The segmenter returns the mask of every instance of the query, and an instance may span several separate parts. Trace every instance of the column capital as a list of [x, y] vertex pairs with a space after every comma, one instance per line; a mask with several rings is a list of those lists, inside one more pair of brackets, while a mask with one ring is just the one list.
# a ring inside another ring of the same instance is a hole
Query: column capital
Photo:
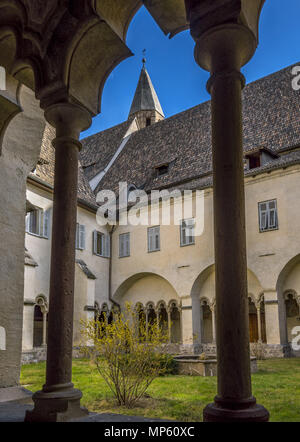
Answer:
[[229, 72], [238, 71], [251, 59], [255, 52], [257, 46], [257, 42], [252, 32], [247, 28], [241, 24], [227, 23], [212, 28], [207, 31], [197, 39], [194, 53], [195, 59], [198, 65], [204, 69], [212, 73], [221, 72]]
[[185, 0], [187, 19], [190, 23], [191, 35], [196, 40], [204, 33], [210, 29], [225, 23], [238, 23], [247, 28], [252, 32], [256, 40], [258, 41], [258, 28], [259, 20], [262, 8], [266, 0], [216, 0], [212, 2], [211, 0]]
[[77, 104], [66, 103], [57, 103], [50, 106], [45, 109], [45, 117], [48, 122], [56, 129], [57, 138], [72, 138], [78, 141], [80, 133], [90, 127], [92, 121], [91, 114], [84, 107]]
[[[230, 58], [236, 69], [238, 70], [251, 59], [256, 49], [258, 42], [258, 27], [260, 15], [265, 0], [219, 0], [212, 2], [208, 0], [185, 0], [186, 10], [192, 36], [196, 42], [195, 58], [198, 64], [203, 68], [212, 72], [225, 69], [223, 68], [219, 69], [214, 65], [217, 61], [220, 65], [225, 61], [226, 64]], [[222, 57], [227, 60], [221, 60]]]

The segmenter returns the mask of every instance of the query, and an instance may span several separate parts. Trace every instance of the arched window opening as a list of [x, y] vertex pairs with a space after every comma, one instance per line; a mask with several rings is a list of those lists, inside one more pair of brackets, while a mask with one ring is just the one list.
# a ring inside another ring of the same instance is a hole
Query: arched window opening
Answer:
[[260, 308], [260, 315], [261, 333], [261, 339], [263, 343], [265, 343], [267, 342], [266, 335], [266, 329], [265, 312], [265, 308], [264, 299], [263, 296], [259, 304]]
[[251, 343], [258, 342], [259, 338], [258, 333], [258, 321], [257, 310], [255, 304], [251, 298], [250, 297], [248, 298], [249, 302], [249, 339]]
[[212, 316], [212, 312], [209, 305], [208, 305], [207, 301], [203, 300], [201, 304], [202, 314], [202, 335], [201, 333], [202, 339], [202, 343], [212, 343], [213, 341], [213, 331]]
[[155, 309], [153, 304], [148, 304], [147, 309], [147, 319], [146, 317], [147, 323], [147, 334], [149, 339], [151, 339], [150, 332], [149, 334], [150, 328], [150, 327], [154, 325], [156, 323], [157, 319], [157, 317]]
[[179, 309], [175, 302], [170, 304], [170, 318], [171, 322], [170, 331], [170, 339], [171, 343], [180, 343], [181, 341], [181, 318]]
[[48, 325], [48, 304], [46, 298], [40, 295], [36, 300], [36, 304], [34, 308], [34, 315], [33, 338], [33, 347], [39, 347], [47, 345]]
[[146, 315], [142, 304], [140, 303], [136, 304], [137, 319], [138, 335], [140, 339], [145, 338], [146, 324]]
[[35, 305], [34, 310], [34, 322], [33, 341], [33, 345], [34, 347], [38, 347], [42, 346], [43, 340], [43, 315], [41, 309], [39, 305]]
[[298, 304], [294, 294], [292, 293], [287, 293], [285, 296], [285, 303], [286, 319], [287, 333], [288, 341], [290, 344], [293, 338], [292, 331], [294, 327], [299, 326], [300, 313], [300, 309], [299, 304]]
[[158, 307], [158, 318], [159, 326], [163, 333], [163, 334], [167, 335], [168, 333], [168, 315], [165, 304], [164, 303], [160, 303]]

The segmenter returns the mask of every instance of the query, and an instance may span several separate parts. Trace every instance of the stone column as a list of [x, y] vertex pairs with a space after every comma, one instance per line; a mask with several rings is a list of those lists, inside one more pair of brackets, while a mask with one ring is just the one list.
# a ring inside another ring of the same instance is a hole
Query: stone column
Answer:
[[265, 291], [264, 294], [265, 312], [266, 332], [267, 344], [280, 345], [281, 343], [280, 318], [279, 311], [279, 305], [277, 293], [276, 291]]
[[146, 337], [148, 340], [148, 310], [146, 306], [145, 311], [145, 319], [146, 333]]
[[24, 301], [23, 317], [23, 321], [22, 344], [22, 351], [31, 350], [33, 349], [33, 340], [34, 318], [34, 311], [35, 301], [26, 299]]
[[80, 406], [80, 400], [83, 394], [78, 390], [74, 389], [71, 381], [72, 373], [73, 318], [74, 296], [75, 254], [75, 243], [77, 208], [78, 170], [78, 153], [81, 146], [79, 139], [80, 132], [90, 126], [91, 118], [88, 112], [79, 106], [66, 103], [60, 103], [47, 108], [45, 112], [46, 120], [56, 128], [56, 138], [53, 142], [55, 149], [55, 175], [51, 261], [47, 357], [46, 382], [42, 390], [33, 395], [34, 409], [26, 414], [26, 421], [65, 421], [71, 418], [81, 416], [86, 413]]
[[262, 338], [261, 321], [261, 311], [260, 302], [258, 302], [256, 306], [257, 312], [258, 329], [258, 342], [262, 342]]
[[213, 344], [217, 343], [216, 342], [216, 329], [215, 312], [215, 305], [211, 305], [212, 319], [212, 330], [213, 340]]
[[[241, 95], [245, 80], [240, 71], [241, 67], [249, 61], [254, 54], [257, 44], [256, 36], [259, 12], [263, 2], [256, 0], [242, 2], [233, 2], [224, 9], [222, 4], [218, 7], [211, 2], [191, 0], [187, 0], [186, 5], [191, 27], [191, 33], [196, 42], [195, 57], [198, 64], [212, 74], [208, 84], [208, 90], [211, 95], [214, 207], [214, 229], [216, 288], [217, 350], [218, 372], [218, 393], [213, 404], [209, 404], [204, 410], [204, 421], [212, 422], [267, 421], [270, 415], [264, 407], [257, 405], [251, 391], [248, 303], [245, 216], [244, 178], [242, 136], [242, 106]], [[248, 28], [255, 23], [254, 29]]]
[[171, 343], [171, 309], [169, 308], [167, 308], [168, 320], [168, 331], [169, 339], [169, 343]]
[[182, 303], [181, 310], [181, 316], [182, 338], [182, 343], [185, 347], [188, 352], [193, 352], [194, 348], [194, 343], [195, 337], [193, 333], [193, 319], [192, 304], [192, 300], [190, 296], [181, 299]]
[[47, 343], [47, 313], [44, 309], [44, 311], [42, 311], [43, 317], [43, 331], [42, 342], [42, 346], [46, 347]]

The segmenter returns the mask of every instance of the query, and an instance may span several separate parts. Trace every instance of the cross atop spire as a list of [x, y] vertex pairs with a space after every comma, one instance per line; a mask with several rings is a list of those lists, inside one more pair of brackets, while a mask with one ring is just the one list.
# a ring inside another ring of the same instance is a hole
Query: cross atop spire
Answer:
[[143, 57], [142, 61], [143, 65], [143, 69], [145, 69], [146, 59], [146, 49], [144, 49], [143, 52]]

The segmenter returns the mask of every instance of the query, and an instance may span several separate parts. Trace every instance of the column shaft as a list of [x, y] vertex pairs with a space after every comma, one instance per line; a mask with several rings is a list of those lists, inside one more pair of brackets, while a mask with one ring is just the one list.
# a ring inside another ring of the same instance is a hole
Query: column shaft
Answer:
[[242, 109], [241, 94], [242, 86], [240, 73], [236, 71], [217, 75], [212, 78], [211, 87], [212, 109], [213, 182], [214, 188], [214, 221], [216, 284], [217, 331], [218, 391], [219, 396], [226, 400], [241, 400], [251, 397], [250, 358], [248, 316], [246, 245], [243, 159], [242, 140]]
[[262, 342], [262, 338], [261, 323], [261, 311], [260, 307], [257, 307], [257, 313], [258, 329], [258, 341], [261, 342]]
[[89, 127], [92, 118], [87, 112], [79, 106], [67, 103], [59, 103], [47, 109], [45, 115], [48, 122], [56, 128], [56, 138], [53, 142], [55, 149], [55, 169], [52, 238], [50, 282], [46, 376], [46, 382], [42, 390], [35, 393], [33, 399], [35, 406], [32, 411], [27, 411], [25, 421], [65, 421], [75, 417], [80, 417], [87, 412], [80, 407], [81, 392], [73, 388], [72, 379], [73, 316], [74, 310], [75, 245], [77, 209], [78, 175], [78, 153], [81, 145], [78, 139], [81, 131]]
[[75, 262], [75, 244], [77, 209], [78, 163], [78, 145], [70, 139], [58, 139], [55, 143], [55, 172], [53, 220], [50, 285], [49, 321], [46, 381], [46, 385], [66, 384], [71, 382], [72, 372], [72, 350], [73, 328], [74, 286]]
[[171, 343], [171, 313], [169, 309], [167, 310], [168, 318], [168, 331], [169, 343]]
[[213, 308], [211, 309], [212, 315], [212, 327], [213, 343], [217, 342], [216, 341], [216, 328], [215, 313], [215, 309]]
[[47, 345], [47, 312], [43, 312], [43, 330], [42, 345], [45, 346]]

